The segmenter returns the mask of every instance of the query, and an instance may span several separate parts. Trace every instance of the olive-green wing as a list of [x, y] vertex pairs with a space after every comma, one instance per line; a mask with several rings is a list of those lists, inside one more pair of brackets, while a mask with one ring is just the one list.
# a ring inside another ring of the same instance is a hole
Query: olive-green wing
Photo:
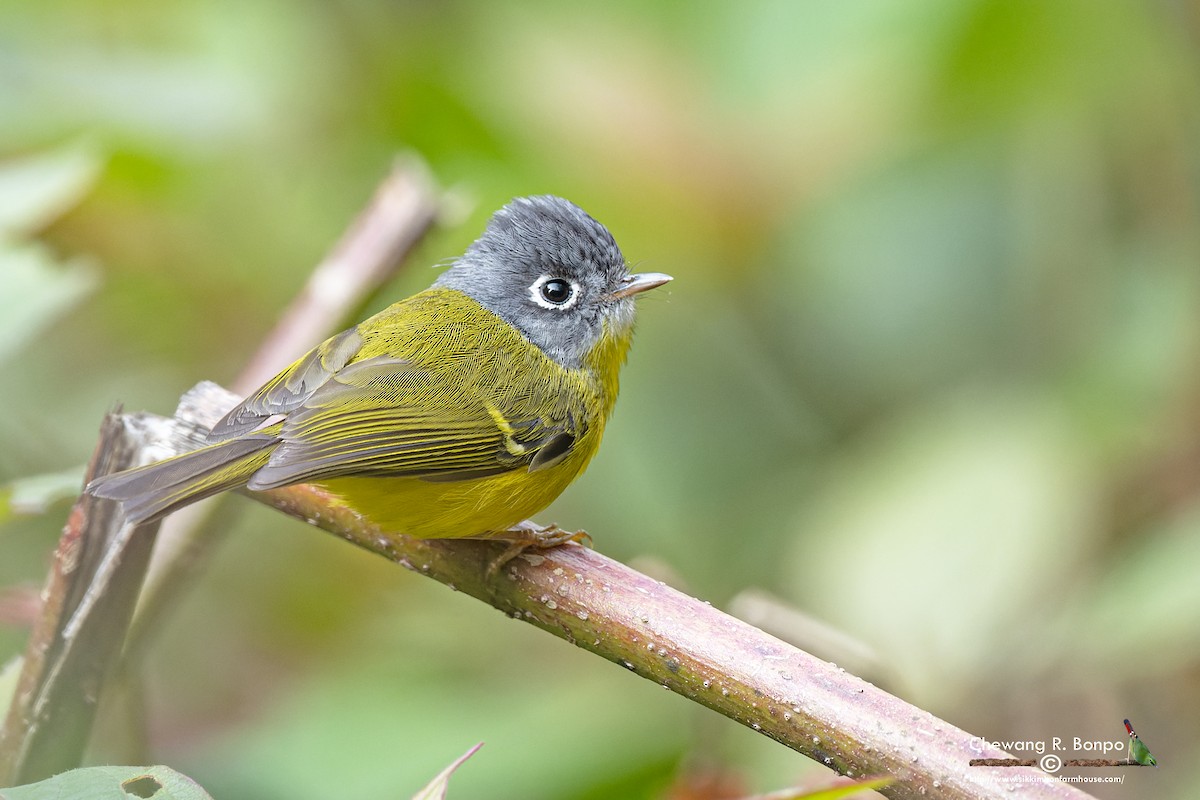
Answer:
[[[409, 476], [448, 481], [478, 478], [520, 468], [536, 470], [561, 461], [582, 433], [573, 414], [545, 409], [563, 409], [562, 397], [547, 397], [544, 393], [561, 391], [553, 382], [540, 382], [514, 400], [482, 394], [477, 387], [450, 383], [400, 358], [380, 356], [351, 363], [329, 374], [304, 400], [285, 411], [286, 415], [279, 433], [280, 444], [273, 450], [268, 464], [257, 471], [247, 485], [255, 490], [342, 476]], [[267, 411], [294, 403], [285, 392], [282, 404], [254, 406]]]
[[213, 428], [208, 437], [211, 442], [226, 440], [246, 433], [258, 427], [273, 416], [286, 414], [300, 407], [335, 374], [346, 366], [361, 350], [364, 340], [356, 326], [325, 341], [261, 387], [222, 418]]

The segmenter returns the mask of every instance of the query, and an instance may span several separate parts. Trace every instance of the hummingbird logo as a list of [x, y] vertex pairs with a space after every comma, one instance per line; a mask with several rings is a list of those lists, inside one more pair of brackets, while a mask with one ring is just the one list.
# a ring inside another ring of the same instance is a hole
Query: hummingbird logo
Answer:
[[1157, 767], [1157, 762], [1147, 747], [1133, 729], [1129, 720], [1125, 719], [1124, 724], [1129, 736], [1129, 760], [1140, 765], [1151, 765]]

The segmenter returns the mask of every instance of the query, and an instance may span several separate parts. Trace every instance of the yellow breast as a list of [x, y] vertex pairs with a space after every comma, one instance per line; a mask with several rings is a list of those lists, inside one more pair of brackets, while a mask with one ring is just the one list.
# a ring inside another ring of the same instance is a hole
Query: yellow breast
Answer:
[[519, 469], [486, 478], [453, 482], [430, 482], [415, 478], [385, 478], [347, 477], [331, 479], [322, 485], [352, 508], [368, 517], [383, 529], [421, 538], [453, 538], [479, 536], [508, 529], [542, 511], [581, 473], [597, 448], [600, 436], [589, 436], [589, 441], [578, 443], [570, 456], [554, 466], [535, 472]]
[[[344, 476], [316, 482], [386, 530], [422, 538], [455, 538], [480, 536], [510, 528], [546, 508], [585, 468], [597, 450], [618, 391], [618, 373], [631, 339], [631, 331], [606, 331], [581, 369], [566, 369], [550, 359], [508, 325], [494, 318], [495, 326], [478, 340], [479, 349], [470, 360], [470, 393], [477, 394], [495, 420], [498, 432], [504, 433], [506, 415], [519, 408], [524, 418], [534, 415], [573, 419], [581, 430], [566, 457], [551, 466], [533, 470], [523, 466], [488, 477], [450, 481], [432, 481], [417, 477]], [[450, 382], [458, 382], [464, 365], [441, 358], [435, 351], [405, 347], [404, 358], [420, 360], [434, 377], [444, 373]], [[366, 337], [403, 341], [386, 318], [368, 321], [361, 329]], [[459, 302], [438, 292], [438, 302]], [[471, 301], [470, 314], [482, 311]], [[493, 326], [493, 320], [485, 319], [482, 324]], [[480, 321], [471, 319], [471, 329]]]

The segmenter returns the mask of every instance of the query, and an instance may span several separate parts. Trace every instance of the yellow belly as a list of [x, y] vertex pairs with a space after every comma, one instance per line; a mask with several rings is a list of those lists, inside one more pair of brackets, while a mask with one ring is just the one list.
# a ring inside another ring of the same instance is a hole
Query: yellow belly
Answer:
[[[467, 481], [433, 482], [416, 478], [340, 477], [319, 483], [349, 507], [366, 516], [384, 530], [422, 538], [453, 538], [476, 537], [511, 528], [547, 507], [583, 470], [595, 449], [581, 448], [555, 466], [533, 472], [522, 468], [491, 477]], [[588, 436], [592, 442], [600, 438]]]

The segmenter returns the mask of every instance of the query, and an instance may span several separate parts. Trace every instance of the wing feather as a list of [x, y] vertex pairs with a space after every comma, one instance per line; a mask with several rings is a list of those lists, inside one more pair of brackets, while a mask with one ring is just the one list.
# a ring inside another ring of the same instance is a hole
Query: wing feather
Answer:
[[[376, 357], [346, 367], [315, 390], [306, 403], [287, 414], [280, 432], [280, 443], [265, 466], [258, 470], [249, 482], [250, 489], [263, 489], [348, 475], [405, 476], [445, 480], [463, 480], [493, 475], [519, 468], [542, 468], [561, 461], [582, 431], [576, 430], [569, 413], [556, 420], [533, 415], [530, 410], [541, 406], [537, 397], [525, 396], [512, 407], [502, 410], [462, 386], [448, 385], [404, 360]], [[537, 458], [545, 445], [553, 445], [544, 458]]]
[[273, 416], [286, 414], [300, 407], [335, 374], [346, 366], [362, 347], [363, 339], [357, 328], [351, 328], [333, 337], [312, 350], [288, 368], [262, 386], [253, 394], [229, 412], [213, 427], [208, 439], [213, 442], [225, 440], [252, 431]]
[[[578, 381], [556, 365], [547, 369], [548, 359], [508, 326], [498, 325], [492, 313], [456, 293], [443, 291], [420, 294], [325, 342], [259, 389], [214, 426], [210, 439], [218, 441], [244, 435], [282, 418], [277, 427], [268, 428], [278, 442], [269, 459], [247, 482], [252, 490], [344, 476], [413, 476], [436, 481], [468, 480], [522, 468], [543, 469], [564, 459], [585, 431], [578, 412], [583, 401]], [[530, 382], [531, 370], [543, 378]]]

